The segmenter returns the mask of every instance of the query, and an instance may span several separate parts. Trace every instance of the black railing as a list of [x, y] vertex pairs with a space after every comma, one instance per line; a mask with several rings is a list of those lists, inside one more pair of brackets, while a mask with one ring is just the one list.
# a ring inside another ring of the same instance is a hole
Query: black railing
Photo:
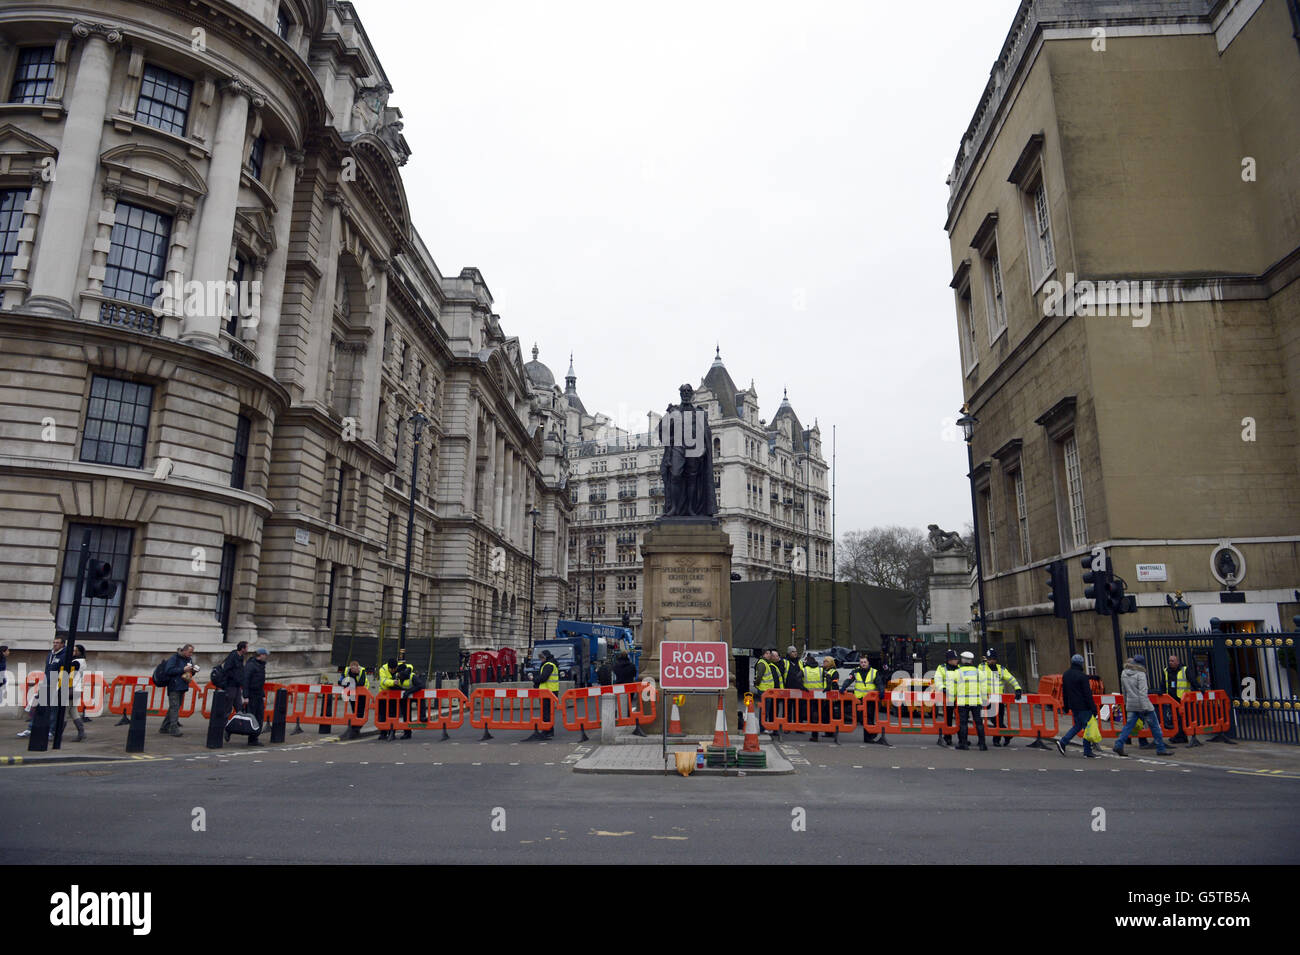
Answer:
[[1243, 739], [1300, 745], [1300, 669], [1297, 665], [1297, 652], [1300, 647], [1300, 631], [1244, 633], [1203, 630], [1199, 631], [1125, 634], [1125, 657], [1144, 654], [1152, 693], [1169, 693], [1168, 659], [1175, 655], [1201, 690], [1224, 690], [1231, 700], [1233, 717], [1232, 736]]
[[128, 329], [146, 334], [159, 335], [162, 329], [162, 318], [154, 313], [151, 308], [138, 305], [112, 302], [101, 302], [99, 317], [100, 323]]

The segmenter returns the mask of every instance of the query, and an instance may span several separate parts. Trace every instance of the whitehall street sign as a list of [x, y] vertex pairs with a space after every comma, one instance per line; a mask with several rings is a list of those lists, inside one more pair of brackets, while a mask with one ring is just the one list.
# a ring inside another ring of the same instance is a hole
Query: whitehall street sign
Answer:
[[1136, 565], [1137, 577], [1138, 581], [1167, 581], [1167, 575], [1166, 564], [1162, 563], [1140, 563]]
[[729, 667], [728, 648], [726, 642], [696, 642], [664, 641], [660, 646], [661, 673], [660, 684], [665, 691], [696, 691], [727, 690], [729, 683]]

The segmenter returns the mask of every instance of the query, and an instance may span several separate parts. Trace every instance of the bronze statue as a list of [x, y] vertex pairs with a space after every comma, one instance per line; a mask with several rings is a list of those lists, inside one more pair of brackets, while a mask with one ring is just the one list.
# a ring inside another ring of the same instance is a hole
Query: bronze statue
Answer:
[[952, 551], [958, 554], [966, 554], [968, 550], [959, 532], [948, 532], [943, 530], [936, 524], [930, 524], [928, 527], [931, 552], [937, 554]]
[[664, 518], [683, 518], [712, 519], [717, 511], [712, 458], [712, 435], [708, 423], [706, 410], [693, 404], [694, 390], [688, 383], [679, 388], [681, 404], [669, 406], [659, 424], [659, 438], [664, 447], [660, 468], [664, 497]]

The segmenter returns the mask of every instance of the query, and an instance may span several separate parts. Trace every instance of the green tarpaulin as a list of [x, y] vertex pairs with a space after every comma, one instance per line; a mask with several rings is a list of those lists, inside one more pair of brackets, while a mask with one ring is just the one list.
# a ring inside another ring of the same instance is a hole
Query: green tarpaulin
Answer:
[[[853, 647], [869, 653], [879, 653], [882, 635], [916, 635], [917, 598], [910, 592], [847, 582], [785, 580], [734, 582], [731, 586], [733, 646], [760, 649], [771, 646], [782, 649], [792, 644], [799, 649], [826, 649], [834, 645]], [[834, 628], [832, 624], [832, 601], [834, 605]]]

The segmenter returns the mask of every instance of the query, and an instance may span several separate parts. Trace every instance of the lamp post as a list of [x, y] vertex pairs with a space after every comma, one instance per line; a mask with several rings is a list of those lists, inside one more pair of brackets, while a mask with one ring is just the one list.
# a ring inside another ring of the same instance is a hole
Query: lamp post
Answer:
[[1191, 607], [1185, 602], [1182, 591], [1175, 591], [1173, 595], [1166, 595], [1166, 602], [1170, 609], [1175, 621], [1175, 625], [1186, 633]]
[[534, 593], [535, 591], [537, 519], [541, 512], [534, 505], [527, 514], [532, 520], [531, 562], [530, 571], [528, 648], [529, 655], [531, 655], [533, 640], [533, 628], [535, 613]]
[[971, 490], [975, 560], [977, 577], [980, 635], [979, 650], [983, 651], [987, 644], [987, 616], [982, 567], [978, 509], [974, 478], [973, 456], [972, 443], [974, 426], [978, 423], [978, 419], [963, 406], [961, 416], [956, 422], [962, 429], [967, 447], [968, 461], [968, 474]]
[[424, 413], [424, 406], [421, 402], [408, 419], [413, 429], [411, 477], [409, 491], [408, 521], [407, 525], [403, 590], [399, 634], [399, 656], [404, 659], [410, 587], [410, 570], [412, 558], [414, 516], [420, 445], [423, 431], [429, 420]]
[[810, 580], [811, 553], [810, 538], [810, 512], [809, 501], [810, 477], [808, 473], [810, 466], [809, 454], [806, 450], [803, 456], [804, 467], [803, 472], [804, 495], [803, 506], [805, 513], [805, 640], [810, 639], [811, 629], [811, 603]]

